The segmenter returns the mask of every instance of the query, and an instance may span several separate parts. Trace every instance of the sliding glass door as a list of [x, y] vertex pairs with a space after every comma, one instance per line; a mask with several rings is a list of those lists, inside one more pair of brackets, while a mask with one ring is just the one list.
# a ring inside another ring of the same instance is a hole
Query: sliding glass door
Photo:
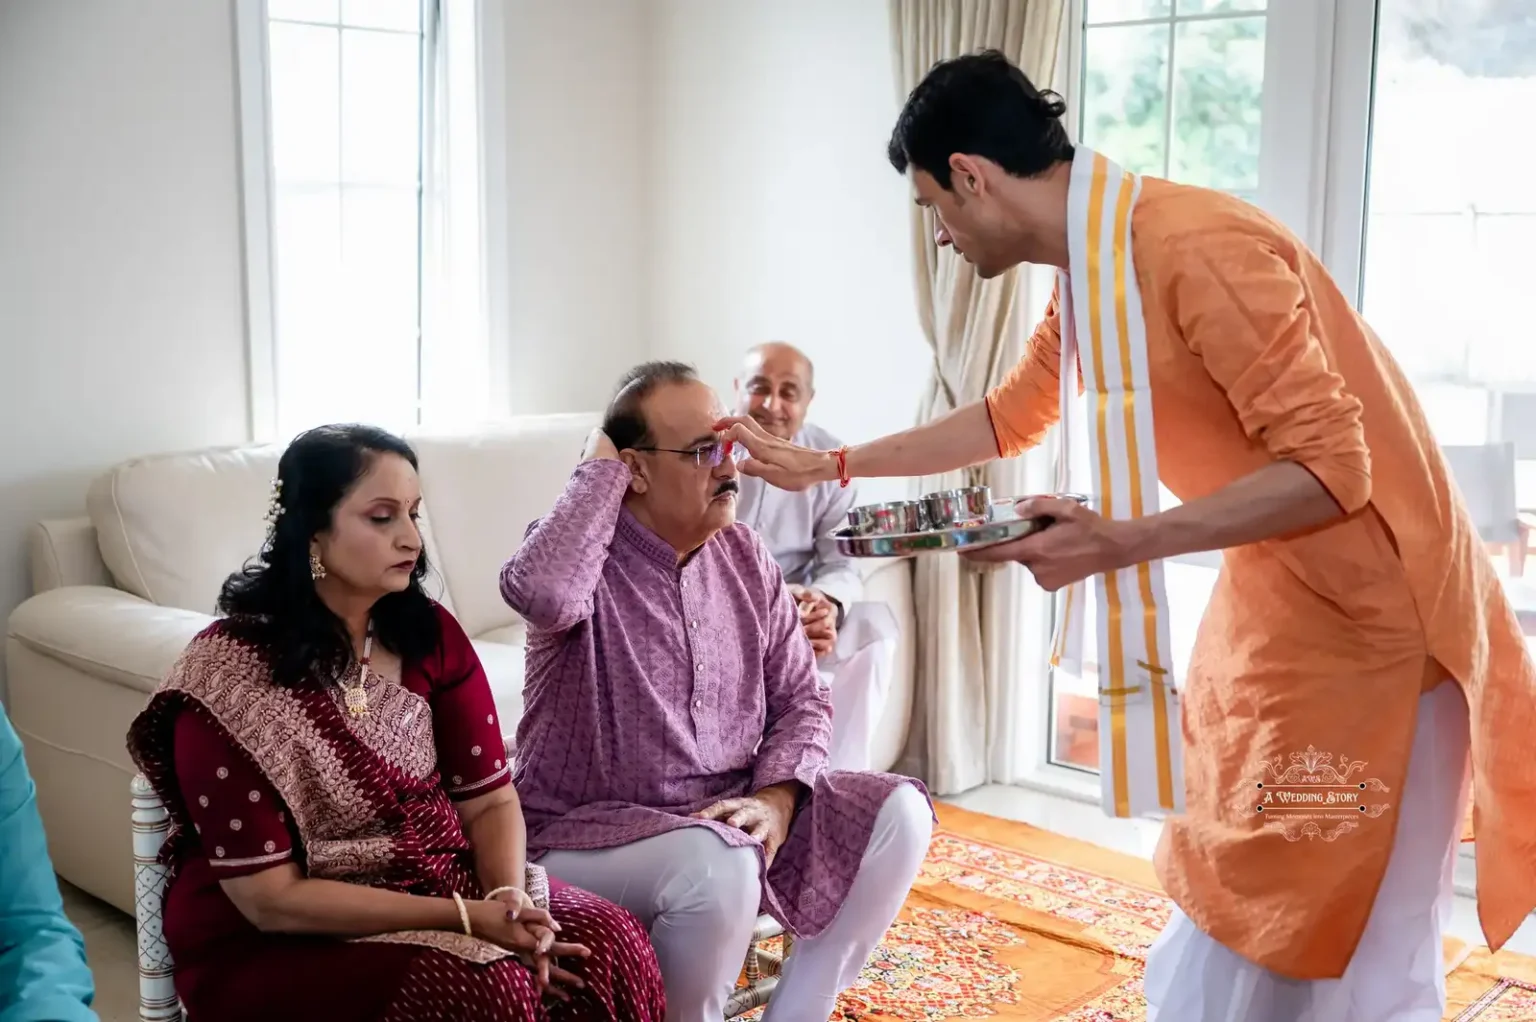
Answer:
[[1536, 632], [1536, 563], [1524, 564], [1536, 524], [1536, 193], [1531, 173], [1536, 153], [1536, 6], [1527, 0], [1379, 0], [1376, 18], [1360, 270], [1360, 307], [1412, 381], [1434, 432], [1529, 635]]
[[[1536, 129], [1536, 0], [1074, 0], [1067, 87], [1076, 138], [1139, 172], [1227, 190], [1273, 213], [1323, 257], [1343, 289], [1358, 303], [1414, 386], [1530, 639], [1536, 645], [1536, 313]], [[1098, 763], [1096, 671], [1080, 679], [1035, 665], [1026, 681], [1041, 693], [1027, 723], [1037, 736], [1032, 779], [1087, 792]], [[1211, 555], [1167, 564], [1176, 666], [1186, 662], [1220, 560]]]

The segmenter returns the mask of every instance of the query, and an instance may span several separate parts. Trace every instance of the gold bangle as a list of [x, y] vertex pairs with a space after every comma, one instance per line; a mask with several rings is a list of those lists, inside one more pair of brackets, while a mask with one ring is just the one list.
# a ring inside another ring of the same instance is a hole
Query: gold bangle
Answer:
[[456, 892], [451, 892], [460, 917], [465, 935], [473, 938], [473, 934], [467, 907], [462, 897]]
[[497, 888], [491, 891], [484, 896], [484, 900], [494, 900], [500, 894], [511, 892], [520, 892], [522, 889], [514, 885], [507, 885]]

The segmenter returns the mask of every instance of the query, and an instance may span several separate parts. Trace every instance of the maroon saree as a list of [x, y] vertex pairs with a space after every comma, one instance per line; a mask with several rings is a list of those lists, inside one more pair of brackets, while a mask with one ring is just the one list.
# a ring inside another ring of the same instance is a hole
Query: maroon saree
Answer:
[[427, 896], [478, 898], [482, 893], [454, 804], [511, 782], [489, 685], [471, 644], [451, 615], [439, 608], [443, 640], [426, 662], [406, 665], [398, 681], [369, 677], [367, 716], [347, 716], [337, 687], [288, 690], [273, 685], [263, 655], [220, 621], [194, 639], [129, 732], [129, 751], [170, 811], [172, 830], [161, 857], [174, 871], [164, 905], [164, 932], [176, 964], [175, 985], [191, 1022], [228, 1022], [285, 1017], [347, 1022], [566, 1020], [606, 1019], [661, 1022], [665, 1009], [660, 975], [646, 932], [635, 916], [587, 892], [548, 880], [548, 909], [562, 926], [562, 938], [587, 944], [591, 958], [561, 963], [586, 981], [568, 1003], [541, 999], [531, 970], [496, 944], [448, 931], [416, 931], [352, 940], [263, 933], [250, 924], [223, 892], [219, 882], [296, 861], [305, 875]]

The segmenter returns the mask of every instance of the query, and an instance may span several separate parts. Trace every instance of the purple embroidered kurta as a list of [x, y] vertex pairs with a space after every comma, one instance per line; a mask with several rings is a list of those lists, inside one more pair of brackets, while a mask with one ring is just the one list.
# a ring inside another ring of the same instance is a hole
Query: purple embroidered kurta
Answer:
[[616, 847], [684, 826], [708, 826], [733, 846], [755, 844], [743, 831], [688, 816], [723, 798], [740, 797], [781, 782], [799, 780], [806, 788], [787, 839], [765, 877], [762, 906], [798, 936], [814, 936], [830, 924], [856, 876], [878, 811], [895, 787], [915, 780], [883, 773], [826, 771], [831, 703], [819, 684], [813, 652], [775, 562], [750, 528], [736, 525], [719, 533], [680, 566], [675, 551], [637, 521], [622, 505], [631, 475], [622, 462], [601, 460], [580, 465], [550, 513], [530, 528], [524, 543], [502, 571], [501, 593], [529, 624], [524, 714], [518, 726], [516, 783], [527, 824], [530, 859], [548, 850]]

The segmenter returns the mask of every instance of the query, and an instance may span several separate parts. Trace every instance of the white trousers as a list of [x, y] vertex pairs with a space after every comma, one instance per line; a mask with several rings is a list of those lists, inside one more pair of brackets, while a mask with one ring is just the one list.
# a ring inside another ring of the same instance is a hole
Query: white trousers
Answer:
[[[760, 905], [759, 854], [755, 847], [729, 847], [708, 827], [687, 827], [619, 847], [588, 851], [550, 851], [539, 861], [551, 875], [602, 896], [635, 913], [648, 927], [662, 972], [667, 1000], [666, 1022], [722, 1022], [724, 1006], [742, 968]], [[932, 827], [930, 804], [914, 786], [903, 784], [889, 796], [878, 814], [855, 881], [832, 924], [817, 936], [795, 941], [762, 1022], [820, 1022], [831, 1017], [837, 995], [856, 979], [867, 958], [898, 913], [928, 849]]]
[[884, 711], [893, 668], [897, 632], [894, 617], [884, 604], [855, 603], [849, 610], [832, 652], [818, 662], [822, 686], [828, 689], [833, 706], [833, 728], [829, 748], [829, 767], [835, 770], [871, 770], [871, 746], [873, 734]]
[[1343, 975], [1338, 979], [1298, 980], [1283, 977], [1245, 959], [1214, 940], [1177, 909], [1148, 954], [1145, 978], [1149, 1022], [1392, 1022], [1441, 1022], [1446, 1002], [1442, 941], [1454, 897], [1452, 880], [1468, 791], [1469, 714], [1463, 694], [1456, 682], [1445, 682], [1421, 697], [1410, 762], [1400, 797], [1392, 853], [1363, 935]]

